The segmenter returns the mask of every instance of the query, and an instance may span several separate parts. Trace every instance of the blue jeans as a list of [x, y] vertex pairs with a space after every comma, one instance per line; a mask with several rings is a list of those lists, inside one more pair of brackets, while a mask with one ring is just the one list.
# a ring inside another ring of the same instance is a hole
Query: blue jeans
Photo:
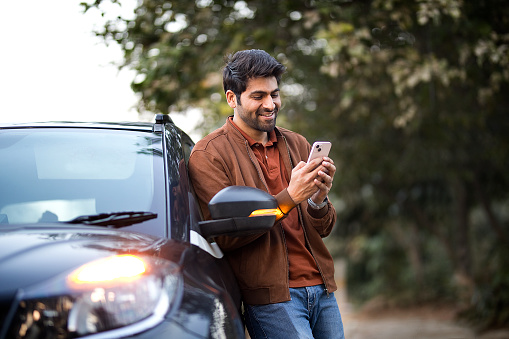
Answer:
[[270, 338], [279, 339], [286, 338], [290, 339], [303, 338], [327, 339], [336, 338], [344, 339], [344, 333], [342, 321], [338, 305], [333, 293], [327, 294], [323, 285], [298, 288], [290, 288], [291, 301], [273, 304], [261, 305], [245, 305], [245, 316], [246, 326], [251, 339]]

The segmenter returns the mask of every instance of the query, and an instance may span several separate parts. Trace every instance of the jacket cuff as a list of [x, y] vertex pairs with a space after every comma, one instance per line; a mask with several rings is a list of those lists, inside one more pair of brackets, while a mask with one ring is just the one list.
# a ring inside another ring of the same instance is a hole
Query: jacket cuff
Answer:
[[284, 215], [285, 216], [296, 206], [295, 202], [294, 202], [287, 191], [287, 189], [285, 189], [275, 196], [275, 197], [278, 203], [278, 208]]
[[329, 206], [330, 202], [327, 202], [326, 206], [320, 209], [316, 209], [312, 207], [308, 204], [307, 209], [308, 212], [310, 216], [316, 219], [320, 219], [326, 215], [328, 215], [327, 214], [329, 210]]

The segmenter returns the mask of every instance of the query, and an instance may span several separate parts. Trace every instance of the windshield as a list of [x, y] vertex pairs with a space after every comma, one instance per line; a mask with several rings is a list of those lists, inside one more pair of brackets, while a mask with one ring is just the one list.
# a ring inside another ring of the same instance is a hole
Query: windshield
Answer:
[[66, 222], [79, 216], [103, 213], [134, 211], [157, 212], [156, 200], [164, 201], [164, 198], [156, 199], [155, 171], [158, 163], [162, 168], [162, 160], [155, 161], [155, 157], [161, 159], [161, 139], [158, 135], [140, 132], [111, 130], [83, 129], [13, 129], [0, 132], [0, 185], [1, 189], [0, 204], [0, 223], [16, 224], [50, 222]]

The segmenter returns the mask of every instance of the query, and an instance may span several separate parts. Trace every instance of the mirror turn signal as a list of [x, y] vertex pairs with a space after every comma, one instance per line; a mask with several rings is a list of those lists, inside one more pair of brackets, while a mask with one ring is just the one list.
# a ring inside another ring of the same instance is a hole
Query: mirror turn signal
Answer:
[[264, 216], [275, 215], [276, 217], [276, 219], [278, 219], [283, 216], [283, 214], [279, 209], [275, 208], [273, 209], [261, 209], [253, 211], [249, 216], [249, 217]]

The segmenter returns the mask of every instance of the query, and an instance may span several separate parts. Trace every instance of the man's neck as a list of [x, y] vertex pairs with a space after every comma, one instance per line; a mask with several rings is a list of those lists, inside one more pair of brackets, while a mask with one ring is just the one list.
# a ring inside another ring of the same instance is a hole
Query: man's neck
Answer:
[[256, 136], [252, 134], [249, 134], [249, 132], [245, 132], [249, 135], [256, 141], [261, 144], [264, 145], [268, 142], [269, 138], [268, 136], [268, 132], [258, 132]]

